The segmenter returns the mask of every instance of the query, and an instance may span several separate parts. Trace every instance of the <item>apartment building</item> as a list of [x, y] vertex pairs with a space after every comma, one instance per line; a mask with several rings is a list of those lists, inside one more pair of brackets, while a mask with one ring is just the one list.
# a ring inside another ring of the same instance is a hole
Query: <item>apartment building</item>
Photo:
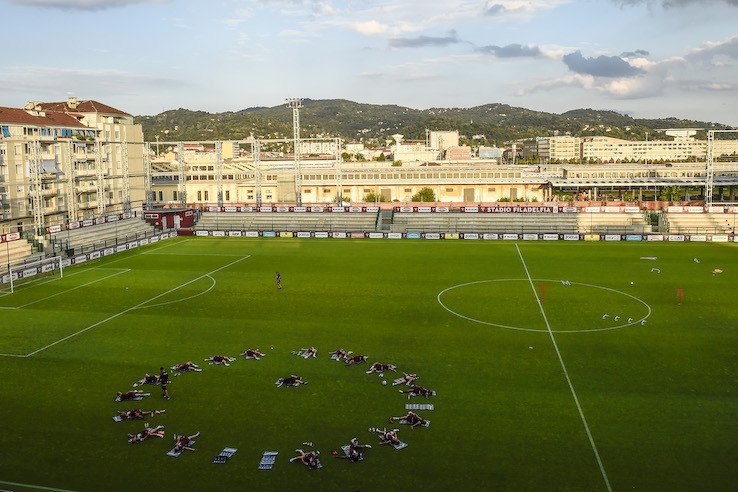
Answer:
[[45, 226], [113, 213], [140, 209], [144, 200], [144, 182], [143, 137], [140, 125], [134, 125], [132, 115], [95, 101], [79, 101], [74, 97], [65, 102], [51, 103], [32, 102], [21, 108], [0, 108], [0, 197], [2, 214], [0, 228], [3, 233], [34, 229], [40, 230]]
[[555, 136], [536, 139], [537, 151], [539, 157], [548, 161], [552, 161], [556, 160], [561, 161], [579, 160], [581, 156], [581, 139], [578, 137], [564, 136]]
[[706, 152], [706, 142], [702, 140], [696, 140], [691, 137], [677, 137], [673, 140], [631, 141], [601, 136], [585, 137], [582, 142], [582, 158], [595, 160], [601, 162], [622, 162], [626, 160], [633, 161], [652, 162], [657, 160], [672, 161], [681, 161], [699, 159], [704, 159]]

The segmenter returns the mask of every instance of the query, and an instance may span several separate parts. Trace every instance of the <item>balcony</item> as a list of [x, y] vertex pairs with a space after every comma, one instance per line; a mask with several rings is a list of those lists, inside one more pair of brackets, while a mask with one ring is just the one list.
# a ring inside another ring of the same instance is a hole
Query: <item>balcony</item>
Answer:
[[95, 160], [96, 156], [94, 152], [75, 152], [74, 157], [75, 161], [84, 161]]
[[96, 176], [97, 174], [97, 170], [95, 169], [76, 169], [75, 172], [77, 176]]
[[92, 193], [97, 191], [97, 186], [95, 185], [86, 185], [84, 186], [77, 186], [76, 188], [76, 192], [79, 193]]
[[54, 196], [58, 194], [58, 191], [54, 189], [42, 189], [41, 191], [41, 195], [45, 197], [52, 196]]
[[77, 204], [78, 208], [81, 209], [88, 209], [97, 208], [98, 204], [97, 200], [92, 200], [94, 201], [82, 202]]

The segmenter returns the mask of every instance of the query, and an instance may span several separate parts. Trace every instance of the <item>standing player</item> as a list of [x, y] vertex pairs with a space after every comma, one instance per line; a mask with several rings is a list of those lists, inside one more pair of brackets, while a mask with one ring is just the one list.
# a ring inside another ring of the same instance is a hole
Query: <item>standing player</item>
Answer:
[[281, 281], [281, 276], [279, 272], [276, 272], [276, 282], [278, 289], [282, 290]]
[[167, 386], [169, 379], [169, 374], [165, 371], [164, 367], [160, 367], [160, 380], [162, 392], [162, 396], [168, 399], [170, 398], [168, 394]]

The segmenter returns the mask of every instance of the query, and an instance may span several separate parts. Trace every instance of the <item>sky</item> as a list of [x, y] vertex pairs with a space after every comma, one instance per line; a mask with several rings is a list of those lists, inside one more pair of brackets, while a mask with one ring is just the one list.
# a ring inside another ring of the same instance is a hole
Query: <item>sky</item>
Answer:
[[21, 107], [29, 101], [61, 101], [70, 96], [97, 100], [135, 115], [150, 115], [177, 108], [218, 112], [282, 104], [286, 98], [347, 99], [363, 103], [394, 104], [420, 109], [435, 107], [470, 107], [494, 102], [557, 113], [579, 108], [609, 109], [639, 117], [676, 117], [738, 125], [738, 0], [114, 0], [0, 0], [5, 47], [0, 63], [0, 106]]

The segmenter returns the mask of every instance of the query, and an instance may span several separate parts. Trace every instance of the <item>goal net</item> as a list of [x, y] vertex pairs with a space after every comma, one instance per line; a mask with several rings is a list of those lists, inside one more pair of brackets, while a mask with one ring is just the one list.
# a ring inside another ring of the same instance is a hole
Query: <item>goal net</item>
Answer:
[[0, 292], [12, 293], [18, 288], [29, 283], [52, 278], [63, 278], [63, 263], [61, 255], [56, 257], [48, 258], [27, 263], [11, 265], [7, 271], [3, 272], [0, 276]]

